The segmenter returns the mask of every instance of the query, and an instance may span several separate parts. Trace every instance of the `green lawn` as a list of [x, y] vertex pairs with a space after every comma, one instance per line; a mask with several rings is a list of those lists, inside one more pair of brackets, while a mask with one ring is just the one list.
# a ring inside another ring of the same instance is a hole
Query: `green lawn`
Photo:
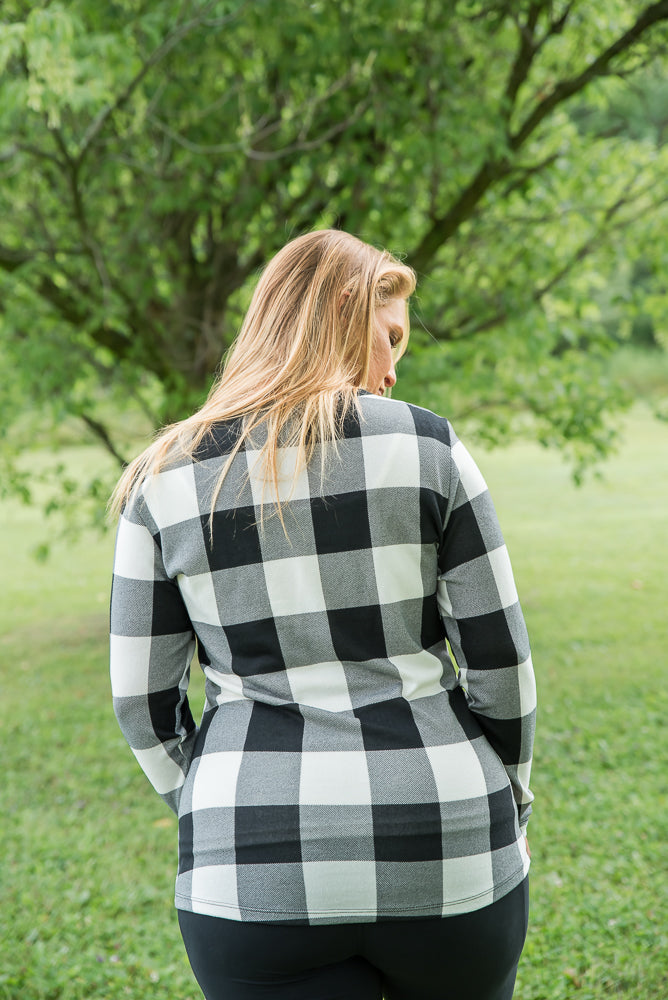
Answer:
[[[491, 454], [475, 453], [492, 489], [508, 542], [533, 642], [541, 705], [533, 783], [537, 801], [529, 832], [533, 855], [531, 928], [516, 989], [516, 1000], [615, 998], [658, 1000], [668, 995], [666, 908], [666, 784], [668, 695], [665, 679], [668, 572], [668, 427], [638, 410], [625, 420], [624, 445], [604, 469], [605, 478], [575, 489], [557, 457], [525, 443]], [[149, 1000], [186, 1000], [199, 997], [182, 949], [171, 901], [175, 862], [176, 821], [149, 788], [118, 731], [109, 704], [106, 640], [108, 583], [113, 539], [90, 538], [75, 545], [56, 544], [47, 565], [35, 564], [28, 552], [48, 534], [49, 525], [38, 512], [5, 502], [0, 509], [0, 557], [4, 566], [0, 626], [3, 771], [3, 862], [0, 868], [0, 1000]], [[73, 466], [100, 460], [97, 451], [79, 448], [66, 453]]]

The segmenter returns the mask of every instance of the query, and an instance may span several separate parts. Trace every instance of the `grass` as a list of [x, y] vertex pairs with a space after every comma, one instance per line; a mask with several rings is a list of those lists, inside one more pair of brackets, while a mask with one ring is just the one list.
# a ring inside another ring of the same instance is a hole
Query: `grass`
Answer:
[[609, 375], [624, 386], [634, 399], [641, 399], [654, 406], [665, 420], [668, 415], [668, 350], [652, 349], [643, 349], [631, 344], [626, 344], [617, 348], [610, 357], [608, 371]]
[[480, 459], [495, 498], [511, 551], [532, 639], [539, 687], [540, 711], [535, 770], [536, 813], [530, 827], [533, 855], [532, 925], [516, 994], [519, 1000], [619, 997], [657, 999], [668, 995], [667, 928], [661, 914], [668, 867], [666, 839], [666, 778], [665, 597], [668, 587], [668, 533], [666, 529], [667, 462], [668, 427], [636, 410], [625, 422], [622, 448], [605, 469], [605, 479], [576, 490], [568, 483], [568, 473], [549, 455], [525, 444]]
[[[658, 1000], [668, 995], [667, 934], [663, 910], [666, 887], [666, 779], [665, 597], [668, 581], [668, 534], [666, 527], [668, 427], [636, 409], [624, 422], [623, 447], [604, 469], [605, 478], [576, 489], [558, 458], [527, 443], [477, 457], [491, 487], [510, 548], [533, 643], [541, 702], [533, 786], [537, 800], [529, 831], [533, 855], [531, 927], [516, 989], [516, 1000]], [[4, 857], [0, 872], [0, 1000], [146, 1000], [194, 1000], [200, 996], [184, 955], [171, 902], [175, 862], [176, 822], [146, 784], [118, 730], [110, 707], [106, 646], [107, 598], [113, 538], [87, 538], [75, 545], [55, 544], [49, 563], [38, 565], [28, 555], [47, 529], [39, 512], [5, 502], [0, 523], [0, 553], [5, 569], [0, 618]], [[97, 451], [78, 447], [65, 456], [74, 467], [97, 461]], [[198, 680], [194, 702], [202, 698]]]

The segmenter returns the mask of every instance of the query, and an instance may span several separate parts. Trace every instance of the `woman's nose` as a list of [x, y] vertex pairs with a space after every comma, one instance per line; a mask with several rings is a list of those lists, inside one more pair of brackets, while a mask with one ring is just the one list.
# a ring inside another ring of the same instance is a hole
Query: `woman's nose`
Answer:
[[393, 387], [397, 380], [396, 372], [394, 363], [393, 362], [384, 379], [384, 384], [387, 389]]

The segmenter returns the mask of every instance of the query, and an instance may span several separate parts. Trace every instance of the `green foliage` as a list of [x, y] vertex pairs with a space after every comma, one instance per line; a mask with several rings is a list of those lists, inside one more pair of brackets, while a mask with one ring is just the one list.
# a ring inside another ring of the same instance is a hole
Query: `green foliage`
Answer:
[[427, 0], [305, 3], [300, 0], [205, 0], [25, 2], [6, 0], [0, 12], [0, 310], [0, 425], [7, 444], [6, 483], [25, 490], [11, 453], [31, 442], [31, 411], [40, 406], [42, 439], [75, 418], [103, 443], [118, 464], [127, 457], [127, 407], [151, 427], [182, 416], [201, 403], [222, 354], [237, 331], [258, 267], [292, 235], [317, 227], [336, 225], [404, 255], [421, 276], [413, 314], [414, 345], [404, 366], [425, 402], [453, 399], [487, 442], [521, 431], [574, 453], [577, 468], [605, 454], [612, 443], [606, 416], [624, 402], [617, 387], [600, 379], [600, 356], [626, 336], [639, 316], [650, 316], [657, 344], [665, 334], [665, 124], [661, 114], [668, 6], [632, 0], [433, 4]]
[[[553, 454], [526, 442], [476, 456], [488, 480], [508, 543], [533, 645], [540, 698], [533, 784], [537, 801], [529, 829], [532, 851], [532, 906], [529, 936], [519, 973], [515, 1000], [662, 1000], [666, 995], [666, 931], [662, 905], [666, 894], [665, 779], [667, 696], [665, 682], [665, 595], [668, 584], [668, 537], [664, 529], [668, 468], [656, 459], [668, 446], [667, 426], [636, 411], [622, 429], [622, 451], [610, 460], [607, 478], [574, 489], [565, 466]], [[112, 716], [107, 665], [107, 607], [113, 540], [90, 538], [56, 547], [46, 567], [27, 557], [44, 530], [38, 510], [4, 500], [0, 522], [0, 558], [12, 567], [0, 606], [0, 678], [3, 713], [3, 863], [0, 867], [0, 1000], [147, 1000], [194, 1000], [200, 995], [187, 965], [171, 902], [176, 861], [176, 823], [144, 779]], [[69, 449], [64, 456], [73, 474], [105, 462], [97, 449]], [[201, 674], [195, 671], [193, 709], [202, 704]]]

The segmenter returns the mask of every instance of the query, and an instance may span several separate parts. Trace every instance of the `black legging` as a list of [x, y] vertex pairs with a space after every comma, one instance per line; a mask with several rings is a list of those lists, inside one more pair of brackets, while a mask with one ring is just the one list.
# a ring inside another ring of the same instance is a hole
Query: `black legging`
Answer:
[[512, 998], [518, 962], [526, 935], [528, 915], [528, 878], [521, 885], [493, 904], [473, 912], [448, 917], [368, 923], [304, 926], [243, 922], [179, 911], [179, 923], [191, 966], [207, 1000], [382, 1000], [502, 1000]]

